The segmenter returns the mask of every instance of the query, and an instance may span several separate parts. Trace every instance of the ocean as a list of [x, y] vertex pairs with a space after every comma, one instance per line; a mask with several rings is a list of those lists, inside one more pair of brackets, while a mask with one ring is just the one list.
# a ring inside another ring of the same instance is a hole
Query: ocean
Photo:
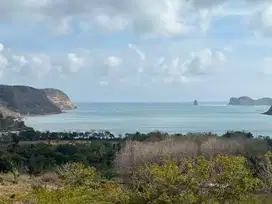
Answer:
[[74, 131], [107, 130], [116, 134], [131, 133], [138, 131], [142, 132], [159, 131], [174, 133], [201, 132], [212, 132], [222, 134], [228, 131], [249, 131], [256, 135], [272, 136], [272, 116], [268, 116], [259, 114], [268, 110], [269, 106], [226, 106], [227, 102], [217, 103], [202, 103], [198, 106], [193, 106], [192, 103], [80, 103], [76, 104], [78, 109], [57, 115], [37, 116], [26, 117], [26, 125], [42, 131]]

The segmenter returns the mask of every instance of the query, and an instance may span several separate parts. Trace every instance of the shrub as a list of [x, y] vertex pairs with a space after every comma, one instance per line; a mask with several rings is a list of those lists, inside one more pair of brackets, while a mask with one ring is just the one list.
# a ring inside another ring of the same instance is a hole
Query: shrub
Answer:
[[249, 202], [257, 201], [253, 193], [258, 187], [260, 183], [258, 179], [253, 177], [251, 171], [246, 168], [245, 158], [236, 156], [217, 155], [216, 157], [208, 160], [201, 156], [195, 159], [190, 158], [186, 159], [179, 165], [177, 161], [169, 159], [165, 161], [163, 165], [155, 164], [147, 165], [140, 167], [133, 173], [132, 180], [132, 185], [135, 191], [131, 191], [131, 196], [130, 203], [213, 203], [228, 203]]
[[206, 157], [213, 156], [219, 154], [228, 154], [234, 155], [238, 153], [241, 148], [242, 150], [243, 146], [236, 140], [232, 139], [228, 139], [216, 137], [211, 137], [204, 141], [203, 141], [200, 147], [200, 154]]
[[85, 168], [83, 164], [81, 163], [67, 163], [58, 168], [57, 172], [62, 180], [67, 184], [70, 185], [82, 185], [87, 183], [88, 182], [89, 182], [96, 177], [96, 169], [93, 167], [91, 167]]
[[269, 152], [262, 157], [258, 159], [253, 167], [254, 170], [256, 174], [262, 181], [264, 185], [263, 188], [266, 189], [272, 189], [272, 153], [270, 152]]
[[58, 184], [59, 183], [59, 179], [57, 174], [52, 172], [48, 172], [43, 174], [39, 177], [39, 180], [44, 183], [54, 184]]
[[70, 164], [66, 164], [59, 168], [58, 172], [61, 177], [65, 182], [65, 186], [63, 188], [57, 189], [38, 187], [35, 188], [33, 194], [33, 199], [39, 204], [57, 204], [55, 203], [64, 204], [106, 204], [127, 203], [128, 197], [126, 193], [122, 189], [119, 184], [112, 181], [106, 180], [97, 180], [96, 169], [92, 167], [85, 168], [83, 164], [79, 163], [72, 163]]
[[127, 142], [124, 148], [117, 154], [115, 162], [116, 168], [118, 173], [122, 176], [128, 176], [131, 171], [140, 166], [148, 164], [160, 163], [166, 156], [170, 156], [175, 159], [180, 160], [184, 157], [196, 157], [198, 153], [198, 145], [194, 142], [188, 140], [180, 142], [176, 142], [175, 140], [171, 139], [166, 139], [168, 140], [153, 142], [137, 142], [135, 141]]
[[97, 184], [96, 188], [91, 188], [83, 186], [72, 187], [72, 186], [60, 189], [38, 188], [33, 192], [34, 198], [38, 204], [118, 204], [116, 203], [123, 204], [127, 204], [128, 197], [126, 195], [122, 190], [118, 184], [108, 182], [103, 184]]

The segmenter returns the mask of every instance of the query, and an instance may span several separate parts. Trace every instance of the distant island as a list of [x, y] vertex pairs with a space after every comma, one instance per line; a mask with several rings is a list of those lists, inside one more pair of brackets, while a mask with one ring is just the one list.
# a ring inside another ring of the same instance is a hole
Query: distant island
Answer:
[[198, 106], [198, 101], [196, 99], [193, 103], [194, 106]]
[[268, 98], [268, 97], [257, 99], [255, 100], [247, 96], [243, 96], [238, 98], [234, 97], [231, 97], [229, 101], [228, 105], [243, 105], [247, 106], [256, 105], [263, 105], [272, 106], [272, 98]]
[[29, 86], [11, 85], [0, 85], [0, 113], [5, 117], [9, 116], [14, 118], [18, 118], [22, 117], [26, 115], [38, 115], [57, 114], [62, 113], [63, 110], [73, 109], [77, 107], [71, 102], [69, 97], [63, 92], [57, 89], [37, 89]]

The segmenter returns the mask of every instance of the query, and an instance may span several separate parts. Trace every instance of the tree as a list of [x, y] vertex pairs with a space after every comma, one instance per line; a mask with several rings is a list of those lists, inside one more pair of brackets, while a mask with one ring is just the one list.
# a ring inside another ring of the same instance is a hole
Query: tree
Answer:
[[11, 133], [11, 135], [10, 135], [12, 140], [11, 140], [10, 144], [9, 144], [7, 149], [9, 150], [7, 151], [13, 152], [17, 151], [16, 150], [19, 146], [19, 136], [18, 138], [17, 134]]

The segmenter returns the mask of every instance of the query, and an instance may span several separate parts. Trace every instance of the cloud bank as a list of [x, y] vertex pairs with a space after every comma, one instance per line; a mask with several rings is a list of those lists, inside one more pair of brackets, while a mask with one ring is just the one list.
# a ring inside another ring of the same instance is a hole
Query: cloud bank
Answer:
[[[16, 21], [35, 22], [39, 24], [45, 25], [55, 33], [61, 35], [71, 34], [76, 28], [82, 31], [100, 29], [110, 32], [120, 31], [129, 29], [138, 34], [148, 34], [156, 36], [161, 35], [165, 36], [172, 35], [182, 35], [190, 33], [206, 32], [210, 27], [213, 17], [225, 15], [235, 15], [229, 7], [229, 3], [237, 3], [230, 0], [151, 0], [132, 0], [128, 1], [120, 0], [79, 0], [75, 1], [67, 0], [42, 0], [38, 1], [34, 0], [2, 0], [0, 3], [0, 21], [5, 21], [9, 20]], [[272, 3], [269, 1], [248, 0], [246, 1], [241, 1], [243, 10], [248, 9], [253, 11], [248, 19], [250, 27], [259, 29], [265, 34], [270, 33], [271, 25], [270, 19]], [[256, 9], [251, 9], [253, 4]]]
[[[212, 50], [208, 48], [202, 50], [189, 53], [186, 57], [177, 55], [174, 57], [169, 55], [165, 52], [165, 56], [155, 56], [150, 53], [145, 53], [134, 45], [130, 44], [123, 51], [124, 55], [120, 56], [111, 55], [114, 50], [107, 53], [94, 50], [83, 50], [68, 54], [62, 53], [49, 54], [43, 53], [19, 52], [15, 50], [6, 48], [2, 45], [2, 49], [0, 53], [0, 79], [7, 82], [13, 79], [13, 82], [21, 81], [21, 83], [36, 82], [43, 80], [50, 80], [57, 76], [73, 79], [77, 76], [79, 81], [81, 76], [88, 76], [88, 80], [100, 83], [104, 86], [109, 83], [122, 83], [127, 80], [141, 84], [142, 79], [146, 80], [145, 83], [160, 82], [176, 82], [183, 83], [214, 72], [227, 62], [227, 51]], [[139, 81], [135, 81], [138, 75]], [[150, 55], [147, 59], [146, 55]]]

